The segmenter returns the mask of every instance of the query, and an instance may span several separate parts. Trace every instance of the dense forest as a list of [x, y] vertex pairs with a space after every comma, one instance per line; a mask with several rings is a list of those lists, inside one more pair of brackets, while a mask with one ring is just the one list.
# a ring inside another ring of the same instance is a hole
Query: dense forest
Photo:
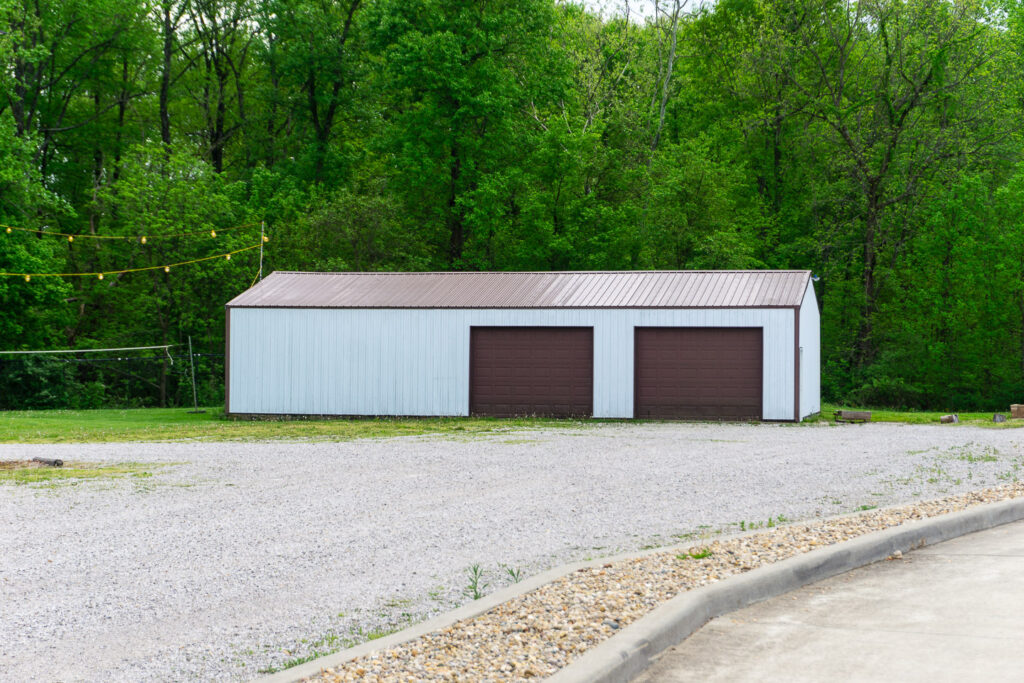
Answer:
[[822, 308], [823, 398], [864, 404], [955, 409], [1002, 407], [1024, 397], [1024, 5], [980, 0], [728, 0], [699, 5], [673, 0], [602, 6], [550, 0], [0, 0], [0, 225], [0, 255], [0, 350], [176, 345], [169, 355], [158, 351], [68, 356], [0, 356], [0, 408], [190, 404], [186, 341], [195, 343], [200, 403], [222, 401], [223, 303], [252, 284], [259, 270], [260, 223], [266, 227], [262, 270], [812, 269]]

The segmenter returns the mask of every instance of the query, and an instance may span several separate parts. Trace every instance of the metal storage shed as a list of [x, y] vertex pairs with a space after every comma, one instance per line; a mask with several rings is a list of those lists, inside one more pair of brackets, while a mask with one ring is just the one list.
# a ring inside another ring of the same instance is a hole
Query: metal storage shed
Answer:
[[277, 271], [227, 304], [226, 412], [233, 414], [454, 416], [539, 414], [626, 418], [798, 420], [820, 411], [819, 314], [809, 271], [634, 271], [616, 272], [303, 273]]

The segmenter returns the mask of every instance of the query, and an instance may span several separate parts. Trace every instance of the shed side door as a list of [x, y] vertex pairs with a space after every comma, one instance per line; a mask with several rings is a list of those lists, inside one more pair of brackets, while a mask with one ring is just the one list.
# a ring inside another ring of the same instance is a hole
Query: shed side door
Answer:
[[762, 373], [763, 357], [761, 328], [639, 328], [635, 328], [635, 417], [645, 419], [760, 419], [762, 415]]
[[472, 327], [470, 349], [470, 413], [474, 415], [501, 416], [543, 415], [548, 416], [591, 416], [593, 412], [593, 329], [573, 327]]

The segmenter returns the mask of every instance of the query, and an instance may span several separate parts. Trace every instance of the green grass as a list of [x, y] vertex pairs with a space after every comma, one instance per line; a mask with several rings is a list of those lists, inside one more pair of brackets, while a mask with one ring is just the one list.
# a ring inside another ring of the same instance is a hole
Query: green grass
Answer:
[[[222, 407], [207, 407], [204, 414], [190, 414], [187, 408], [163, 409], [0, 411], [0, 443], [67, 443], [196, 440], [221, 441], [252, 441], [274, 439], [333, 441], [413, 435], [440, 434], [452, 437], [471, 437], [526, 427], [542, 428], [577, 427], [586, 424], [620, 421], [602, 420], [579, 421], [536, 418], [505, 419], [489, 418], [373, 418], [248, 419], [230, 419], [224, 416]], [[918, 424], [938, 424], [942, 412], [914, 411], [872, 410], [872, 421]], [[1010, 420], [999, 425], [991, 421], [992, 413], [960, 413], [961, 423], [998, 428], [1024, 427], [1024, 420]], [[854, 407], [824, 404], [820, 415], [811, 418], [809, 422], [830, 422], [834, 411]], [[512, 438], [508, 443], [527, 443], [532, 440]]]
[[[840, 410], [870, 410], [872, 414], [871, 422], [889, 422], [913, 424], [940, 424], [939, 419], [942, 415], [950, 414], [951, 411], [912, 411], [906, 410], [876, 409], [833, 404], [823, 404], [820, 414], [811, 418], [806, 422], [833, 422], [833, 412]], [[993, 423], [992, 418], [995, 412], [959, 412], [960, 424], [967, 424], [997, 428], [1011, 428], [1024, 427], [1024, 420], [1008, 420], [1003, 423]], [[1009, 418], [1009, 409], [1000, 412]]]
[[469, 436], [499, 432], [518, 427], [573, 427], [582, 424], [578, 421], [533, 418], [511, 419], [483, 418], [423, 418], [275, 419], [247, 420], [226, 418], [221, 407], [207, 407], [205, 414], [190, 414], [186, 408], [161, 409], [0, 411], [0, 443], [68, 443], [184, 440], [237, 441], [276, 439], [306, 439], [331, 441], [429, 434]]
[[384, 627], [365, 632], [361, 629], [356, 629], [352, 638], [344, 638], [332, 633], [321, 636], [310, 643], [303, 639], [303, 644], [308, 644], [311, 650], [308, 654], [292, 658], [277, 666], [270, 666], [257, 670], [262, 674], [269, 674], [291, 668], [354, 646], [356, 643], [377, 640], [397, 632], [405, 626], [398, 626], [391, 628]]
[[152, 470], [165, 466], [164, 464], [125, 462], [114, 464], [103, 464], [76, 462], [67, 462], [61, 467], [42, 466], [29, 462], [19, 463], [0, 463], [0, 484], [32, 484], [45, 483], [53, 485], [68, 484], [84, 480], [131, 478], [147, 478], [152, 476]]

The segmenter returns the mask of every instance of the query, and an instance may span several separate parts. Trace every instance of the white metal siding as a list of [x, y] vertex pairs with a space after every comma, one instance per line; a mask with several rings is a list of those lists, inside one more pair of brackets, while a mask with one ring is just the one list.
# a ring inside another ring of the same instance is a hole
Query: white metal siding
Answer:
[[594, 417], [633, 417], [634, 326], [762, 327], [764, 331], [763, 418], [792, 421], [794, 405], [794, 309], [383, 309], [332, 309], [230, 308], [230, 412], [246, 414], [403, 415], [468, 415], [469, 406], [469, 339], [471, 326], [585, 326], [594, 328]]
[[800, 416], [803, 418], [820, 412], [820, 318], [813, 283], [809, 281], [800, 310], [800, 323], [799, 327], [800, 345], [802, 349], [800, 375]]

